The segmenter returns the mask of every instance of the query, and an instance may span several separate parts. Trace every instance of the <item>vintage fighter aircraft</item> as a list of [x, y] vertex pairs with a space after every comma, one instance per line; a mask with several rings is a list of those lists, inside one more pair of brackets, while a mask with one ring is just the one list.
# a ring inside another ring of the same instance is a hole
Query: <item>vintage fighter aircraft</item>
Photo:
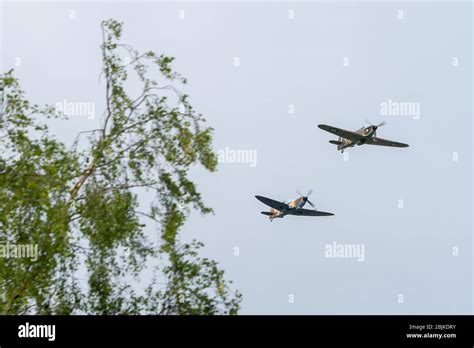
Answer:
[[363, 127], [356, 131], [350, 131], [323, 124], [318, 125], [319, 128], [335, 135], [339, 136], [338, 140], [330, 140], [329, 143], [337, 145], [337, 149], [344, 153], [344, 149], [357, 145], [361, 145], [365, 144], [385, 146], [394, 147], [407, 147], [410, 145], [406, 144], [397, 142], [376, 137], [376, 133], [377, 129], [385, 124], [385, 122], [375, 125], [371, 124], [366, 120], [370, 125], [367, 127]]
[[301, 196], [296, 199], [283, 202], [280, 202], [272, 199], [257, 195], [255, 196], [258, 200], [267, 205], [271, 207], [270, 212], [260, 212], [263, 214], [269, 216], [270, 222], [275, 218], [282, 218], [287, 215], [306, 216], [330, 216], [335, 215], [331, 213], [314, 210], [306, 209], [302, 209], [306, 202], [314, 208], [314, 204], [309, 201], [308, 196], [312, 193], [311, 189], [306, 196], [302, 195], [300, 192], [296, 192]]

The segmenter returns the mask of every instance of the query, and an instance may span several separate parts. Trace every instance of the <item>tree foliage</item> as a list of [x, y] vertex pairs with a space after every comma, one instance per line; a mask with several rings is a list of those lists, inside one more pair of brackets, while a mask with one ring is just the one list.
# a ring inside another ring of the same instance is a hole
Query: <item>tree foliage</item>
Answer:
[[[51, 107], [40, 107], [29, 103], [12, 71], [0, 75], [2, 109], [0, 119], [0, 145], [3, 150], [0, 156], [0, 244], [37, 245], [39, 252], [37, 261], [27, 258], [0, 258], [0, 311], [4, 314], [136, 314], [141, 313], [164, 314], [237, 314], [241, 297], [238, 292], [231, 290], [216, 262], [199, 256], [200, 242], [180, 243], [178, 232], [193, 209], [208, 215], [212, 210], [205, 205], [194, 183], [189, 177], [189, 169], [198, 164], [213, 172], [218, 164], [211, 147], [212, 129], [204, 126], [205, 120], [190, 105], [187, 95], [179, 92], [172, 84], [185, 84], [186, 80], [172, 69], [173, 58], [150, 51], [142, 53], [121, 42], [122, 24], [114, 20], [102, 22], [103, 42], [101, 46], [106, 107], [99, 128], [79, 133], [70, 148], [50, 134], [44, 118], [64, 117]], [[159, 246], [152, 243], [144, 225], [147, 219], [156, 224], [160, 233]], [[154, 198], [143, 212], [138, 197], [144, 191], [154, 193]], [[139, 286], [143, 273], [152, 270], [151, 282]], [[140, 83], [140, 94], [132, 97], [128, 89]]]

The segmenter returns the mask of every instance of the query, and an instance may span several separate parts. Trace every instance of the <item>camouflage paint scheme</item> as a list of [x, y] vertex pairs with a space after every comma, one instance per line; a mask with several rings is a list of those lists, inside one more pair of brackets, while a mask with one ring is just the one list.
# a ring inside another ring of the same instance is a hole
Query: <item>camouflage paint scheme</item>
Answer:
[[320, 211], [307, 209], [303, 209], [303, 206], [308, 202], [310, 203], [307, 196], [303, 196], [286, 202], [280, 202], [272, 199], [257, 195], [256, 198], [263, 203], [271, 207], [270, 212], [260, 212], [264, 215], [268, 215], [271, 222], [275, 218], [282, 218], [287, 215], [306, 216], [330, 216], [335, 215], [332, 213], [324, 212]]
[[376, 137], [377, 128], [385, 124], [383, 121], [380, 125], [371, 125], [367, 127], [362, 127], [355, 132], [342, 129], [322, 124], [318, 125], [319, 128], [333, 134], [339, 136], [338, 140], [330, 140], [329, 143], [337, 145], [337, 150], [343, 152], [346, 148], [355, 146], [356, 145], [360, 146], [365, 144], [374, 145], [394, 147], [399, 147], [401, 148], [410, 146], [407, 144], [401, 143]]

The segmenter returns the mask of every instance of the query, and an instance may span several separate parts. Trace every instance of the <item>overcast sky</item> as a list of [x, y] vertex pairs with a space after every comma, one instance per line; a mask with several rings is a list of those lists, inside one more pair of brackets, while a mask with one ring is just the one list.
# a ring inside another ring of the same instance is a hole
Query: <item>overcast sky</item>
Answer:
[[[232, 163], [232, 157], [223, 157], [217, 174], [195, 169], [192, 174], [206, 202], [216, 210], [213, 216], [192, 215], [182, 232], [184, 241], [195, 238], [207, 244], [202, 254], [217, 259], [243, 295], [242, 314], [461, 314], [472, 313], [472, 5], [468, 2], [272, 2], [116, 2], [1, 2], [1, 69], [15, 68], [28, 97], [36, 103], [88, 102], [95, 106], [96, 118], [78, 117], [51, 123], [52, 131], [69, 144], [78, 131], [95, 128], [103, 108], [104, 84], [99, 84], [100, 60], [100, 21], [111, 17], [125, 22], [123, 40], [142, 51], [150, 49], [176, 57], [174, 68], [188, 78], [189, 84], [184, 90], [191, 95], [191, 102], [214, 129], [215, 150], [248, 155], [246, 163]], [[407, 149], [364, 146], [347, 149], [345, 158], [328, 141], [337, 138], [317, 128], [321, 122], [354, 131], [365, 124], [365, 117], [375, 123], [386, 121], [377, 136], [410, 144]], [[283, 201], [297, 196], [296, 191], [315, 190], [310, 198], [318, 209], [335, 213], [333, 217], [288, 217], [271, 222], [259, 212], [269, 209], [253, 197], [257, 194]], [[357, 247], [364, 255], [330, 258], [326, 251], [336, 244]], [[414, 107], [406, 115], [381, 115], [382, 105], [400, 106], [403, 101]]]

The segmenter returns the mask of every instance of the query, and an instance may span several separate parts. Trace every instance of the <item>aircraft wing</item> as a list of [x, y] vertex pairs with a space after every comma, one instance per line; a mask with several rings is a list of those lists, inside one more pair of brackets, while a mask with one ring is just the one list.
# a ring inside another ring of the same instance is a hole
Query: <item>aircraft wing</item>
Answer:
[[296, 209], [290, 213], [293, 215], [302, 216], [331, 216], [335, 214], [331, 213], [314, 210], [307, 209], [299, 208], [301, 209]]
[[407, 147], [410, 145], [406, 144], [397, 142], [380, 138], [375, 137], [371, 137], [366, 140], [365, 144], [376, 145], [382, 146], [399, 147]]
[[352, 141], [359, 141], [359, 140], [364, 137], [360, 134], [355, 132], [342, 129], [327, 125], [322, 124], [318, 125], [319, 128], [333, 134]]
[[256, 195], [255, 197], [260, 201], [265, 204], [279, 211], [284, 211], [288, 209], [288, 205], [284, 203], [271, 199], [261, 196]]

